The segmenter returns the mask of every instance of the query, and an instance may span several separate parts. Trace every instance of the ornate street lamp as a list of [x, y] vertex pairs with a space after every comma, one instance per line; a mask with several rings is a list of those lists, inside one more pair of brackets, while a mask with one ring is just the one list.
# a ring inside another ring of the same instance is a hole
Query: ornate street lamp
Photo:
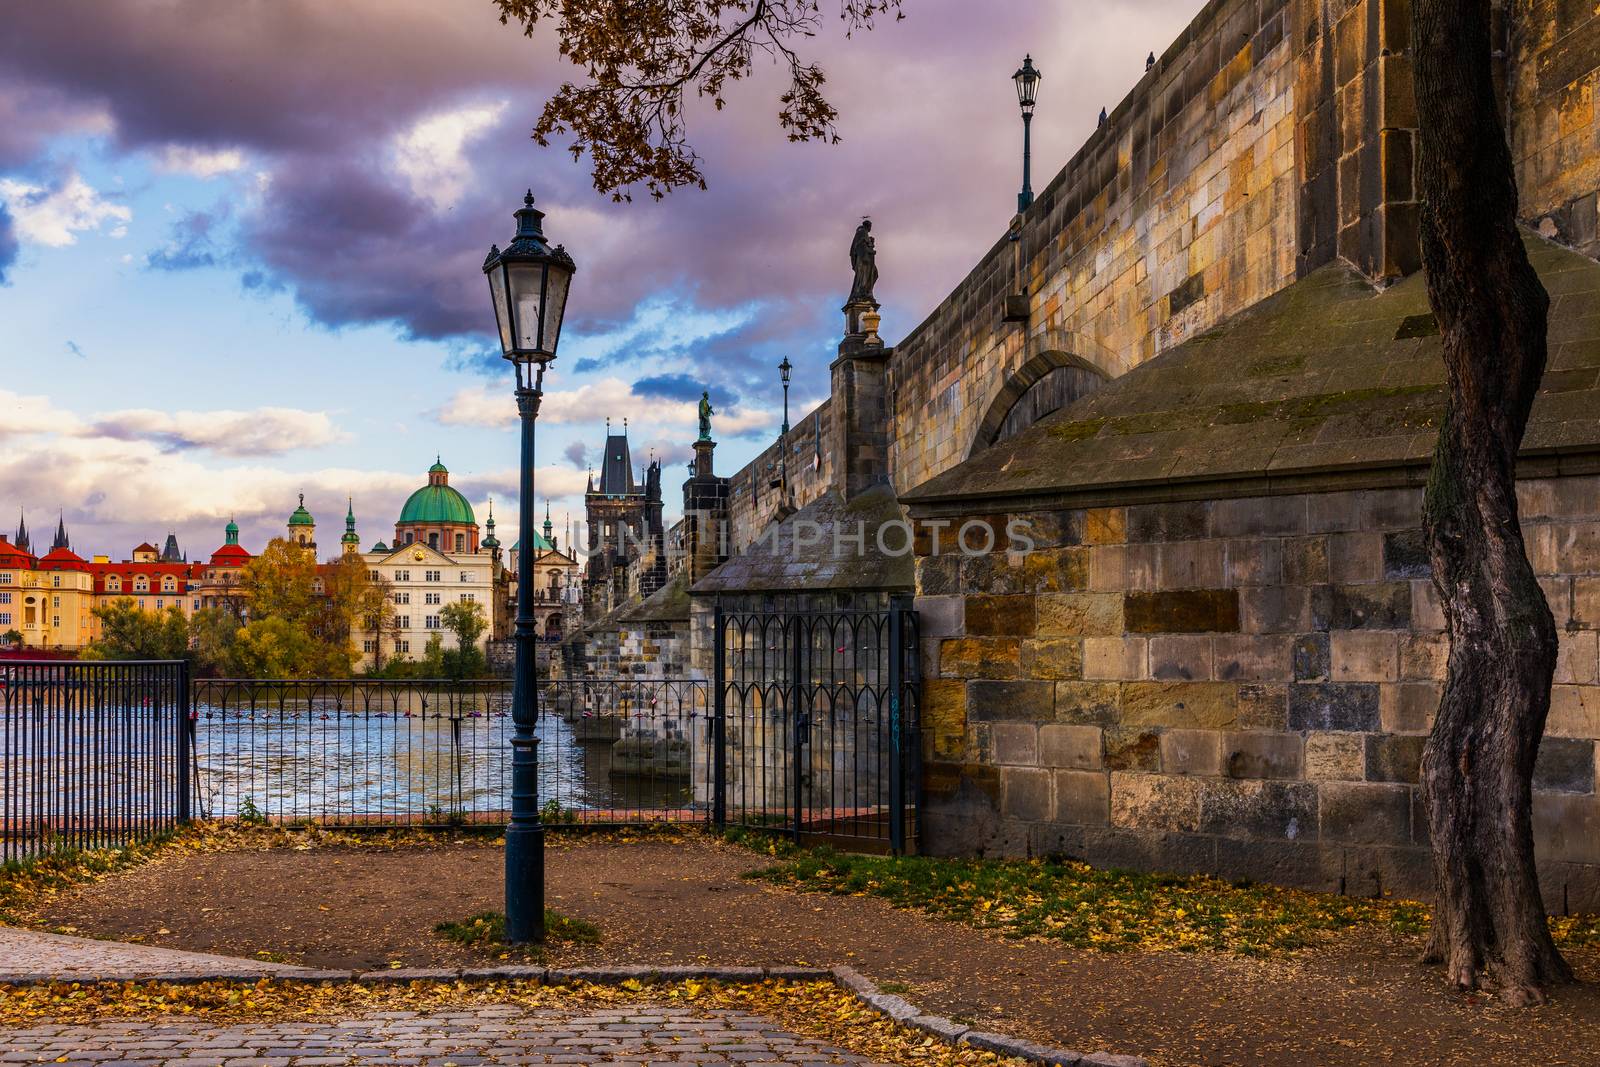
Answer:
[[780, 480], [783, 496], [782, 504], [786, 506], [788, 502], [789, 490], [787, 479], [787, 454], [789, 450], [787, 439], [790, 429], [788, 397], [792, 366], [786, 357], [778, 366], [782, 383], [784, 411], [780, 444]]
[[784, 414], [782, 432], [786, 436], [790, 431], [788, 400], [789, 385], [791, 378], [792, 366], [786, 357], [778, 366], [783, 387], [784, 405]]
[[1040, 73], [1031, 63], [1031, 55], [1025, 55], [1024, 64], [1013, 75], [1024, 126], [1023, 167], [1022, 188], [1018, 195], [1018, 213], [1025, 211], [1034, 199], [1030, 182], [1031, 146], [1031, 119], [1036, 100], [1038, 85], [1042, 77]]
[[542, 941], [544, 933], [544, 829], [540, 821], [538, 803], [536, 629], [533, 611], [534, 587], [533, 561], [535, 428], [545, 368], [554, 360], [574, 263], [562, 246], [549, 247], [540, 226], [544, 213], [536, 209], [531, 189], [516, 214], [517, 233], [504, 251], [493, 245], [482, 269], [488, 278], [504, 358], [514, 364], [516, 376], [515, 396], [521, 421], [519, 536], [531, 542], [519, 552], [517, 610], [514, 632], [515, 666], [512, 712], [512, 807], [505, 845], [505, 938], [510, 942]]

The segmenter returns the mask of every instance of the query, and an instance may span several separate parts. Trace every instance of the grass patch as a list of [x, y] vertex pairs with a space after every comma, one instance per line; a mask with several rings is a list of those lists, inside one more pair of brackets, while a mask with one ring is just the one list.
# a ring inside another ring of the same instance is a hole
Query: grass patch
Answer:
[[1022, 861], [862, 856], [816, 850], [799, 854], [747, 876], [807, 891], [881, 897], [897, 907], [919, 910], [1015, 938], [1044, 938], [1107, 951], [1142, 949], [1225, 952], [1255, 956], [1288, 952], [1322, 942], [1336, 931], [1365, 926], [1418, 935], [1425, 931], [1429, 916], [1424, 904], [1391, 899], [1342, 897], [1256, 884], [1231, 883], [1207, 876], [1181, 876], [1098, 869], [1072, 861]]
[[594, 944], [600, 942], [600, 930], [594, 923], [565, 916], [547, 907], [544, 912], [545, 940], [537, 944], [510, 944], [505, 939], [505, 916], [502, 912], [487, 911], [470, 916], [464, 920], [441, 922], [434, 927], [435, 932], [446, 939], [474, 948], [496, 952], [503, 959], [515, 954], [531, 957], [541, 956], [544, 947], [557, 943]]
[[727, 843], [776, 858], [786, 859], [807, 854], [806, 850], [794, 844], [783, 827], [770, 829], [729, 826], [719, 831], [714, 831]]
[[[881, 897], [899, 908], [919, 910], [1015, 938], [1043, 938], [1106, 951], [1135, 950], [1218, 951], [1253, 956], [1285, 953], [1322, 943], [1339, 931], [1365, 927], [1416, 937], [1426, 933], [1431, 916], [1425, 903], [1391, 898], [1350, 897], [1214, 878], [1102, 869], [1068, 860], [990, 860], [867, 856], [791, 848], [779, 863], [746, 876], [806, 891]], [[1550, 918], [1555, 943], [1563, 949], [1600, 944], [1600, 915]]]

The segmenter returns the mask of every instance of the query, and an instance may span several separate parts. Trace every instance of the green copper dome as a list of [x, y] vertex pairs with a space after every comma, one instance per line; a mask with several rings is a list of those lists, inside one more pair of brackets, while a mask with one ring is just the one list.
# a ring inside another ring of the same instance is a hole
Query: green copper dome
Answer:
[[476, 524], [472, 506], [460, 492], [445, 484], [430, 484], [415, 491], [407, 500], [398, 519], [399, 524], [413, 523], [426, 524]]
[[288, 520], [288, 526], [315, 526], [314, 520], [304, 505], [304, 496], [300, 493], [299, 500], [299, 505]]
[[428, 525], [451, 524], [476, 525], [476, 520], [471, 506], [463, 494], [448, 485], [448, 470], [438, 459], [429, 469], [427, 484], [413, 493], [404, 505], [397, 524], [423, 524]]

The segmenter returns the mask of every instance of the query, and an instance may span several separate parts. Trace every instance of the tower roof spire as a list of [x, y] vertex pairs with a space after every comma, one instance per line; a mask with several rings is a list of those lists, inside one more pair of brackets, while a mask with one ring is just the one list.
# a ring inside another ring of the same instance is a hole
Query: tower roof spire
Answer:
[[341, 543], [347, 546], [351, 546], [352, 550], [359, 545], [359, 538], [356, 531], [356, 525], [353, 513], [353, 497], [347, 497], [347, 514], [345, 520], [345, 531], [341, 538]]

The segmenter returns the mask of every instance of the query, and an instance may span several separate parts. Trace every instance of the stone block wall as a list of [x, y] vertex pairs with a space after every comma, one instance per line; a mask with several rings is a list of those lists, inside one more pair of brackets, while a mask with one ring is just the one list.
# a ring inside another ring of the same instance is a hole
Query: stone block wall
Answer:
[[1545, 233], [1592, 256], [1600, 256], [1600, 225], [1597, 221], [1596, 190], [1600, 188], [1600, 114], [1596, 108], [1596, 91], [1600, 86], [1600, 9], [1585, 0], [1529, 0], [1512, 6], [1509, 19], [1510, 38], [1508, 79], [1511, 102], [1511, 135], [1522, 213]]
[[686, 678], [689, 659], [689, 623], [685, 622], [622, 622], [612, 626], [596, 627], [586, 635], [582, 643], [583, 658], [582, 669], [570, 676], [596, 678]]
[[[1067, 854], [1101, 864], [1204, 872], [1357, 893], [1427, 894], [1432, 886], [1416, 777], [1445, 666], [1446, 642], [1420, 527], [1421, 488], [1380, 489], [1146, 504], [978, 519], [1027, 518], [1039, 545], [1032, 555], [970, 559], [948, 554], [918, 559], [918, 591], [924, 638], [925, 850], [948, 853]], [[1562, 635], [1553, 704], [1536, 774], [1535, 825], [1548, 902], [1591, 911], [1600, 906], [1600, 796], [1596, 796], [1596, 738], [1600, 736], [1597, 634], [1600, 630], [1600, 477], [1529, 480], [1521, 486], [1524, 534]]]
[[1416, 182], [1417, 122], [1412, 80], [1409, 0], [1303, 0], [1292, 5], [1292, 38], [1299, 50], [1296, 60], [1297, 144], [1301, 185], [1299, 207], [1300, 272], [1304, 274], [1339, 256], [1382, 285], [1420, 269], [1419, 208]]
[[832, 453], [829, 442], [834, 431], [834, 406], [829, 399], [791, 421], [791, 430], [785, 441], [776, 441], [731, 477], [728, 496], [729, 518], [729, 548], [739, 552], [764, 528], [779, 517], [782, 493], [770, 483], [778, 479], [781, 463], [786, 464], [794, 507], [803, 507], [826, 491], [833, 479]]
[[669, 678], [686, 678], [689, 659], [689, 624], [687, 620], [680, 622], [655, 622], [626, 624], [618, 630], [616, 670], [619, 677]]

